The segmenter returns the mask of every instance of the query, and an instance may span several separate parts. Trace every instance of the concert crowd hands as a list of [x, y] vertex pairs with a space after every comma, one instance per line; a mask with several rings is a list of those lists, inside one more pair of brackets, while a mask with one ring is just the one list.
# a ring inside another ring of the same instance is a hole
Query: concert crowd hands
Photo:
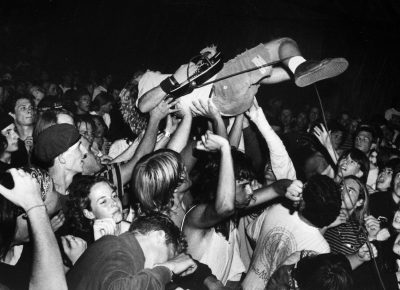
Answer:
[[222, 137], [212, 133], [211, 131], [207, 131], [202, 137], [201, 135], [201, 141], [198, 141], [196, 145], [196, 149], [204, 151], [208, 151], [213, 152], [218, 151], [229, 148], [230, 150], [230, 146], [228, 140]]
[[35, 207], [44, 206], [43, 201], [41, 197], [41, 193], [39, 184], [35, 178], [31, 177], [32, 176], [21, 169], [13, 168], [9, 170], [13, 178], [14, 182], [14, 189], [8, 189], [1, 185], [0, 186], [0, 192], [3, 196], [16, 205], [21, 207], [28, 213], [29, 209], [34, 209]]
[[168, 268], [173, 274], [182, 276], [186, 276], [193, 273], [197, 268], [197, 265], [189, 255], [185, 254], [182, 253], [164, 263], [154, 265], [155, 267], [158, 266], [163, 266]]
[[288, 188], [286, 190], [285, 197], [290, 200], [296, 203], [298, 203], [301, 201], [302, 197], [303, 187], [304, 187], [303, 183], [299, 180], [296, 180], [292, 181]]
[[[365, 262], [370, 261], [371, 259], [371, 254], [369, 250], [368, 246], [366, 243], [358, 250], [357, 255], [357, 257], [360, 261]], [[373, 256], [372, 258], [376, 258], [378, 256], [378, 252], [376, 248], [373, 244], [370, 244]]]
[[84, 252], [87, 248], [87, 244], [85, 240], [82, 239], [71, 235], [61, 236], [61, 240], [64, 252], [70, 260], [73, 266], [79, 258]]
[[193, 102], [194, 109], [193, 107], [192, 109], [192, 113], [193, 111], [194, 116], [201, 116], [214, 120], [221, 118], [221, 114], [217, 107], [213, 103], [211, 98], [207, 100], [209, 101], [201, 100], [197, 100]]
[[152, 118], [155, 120], [160, 121], [166, 117], [170, 114], [174, 113], [179, 111], [179, 109], [174, 107], [179, 101], [180, 100], [175, 100], [172, 98], [167, 98], [166, 100], [162, 100], [154, 109], [150, 111], [150, 118]]
[[117, 226], [115, 220], [112, 218], [106, 218], [102, 219], [96, 219], [94, 222], [93, 226], [94, 236], [94, 240], [97, 240], [106, 235], [116, 235]]
[[60, 210], [52, 219], [51, 217], [50, 223], [53, 230], [53, 232], [55, 232], [60, 228], [62, 227], [66, 220], [65, 216], [62, 210]]
[[364, 219], [365, 223], [365, 227], [368, 233], [368, 236], [370, 240], [374, 240], [377, 239], [377, 236], [381, 228], [379, 220], [372, 216], [373, 215], [368, 215], [367, 217], [366, 215]]

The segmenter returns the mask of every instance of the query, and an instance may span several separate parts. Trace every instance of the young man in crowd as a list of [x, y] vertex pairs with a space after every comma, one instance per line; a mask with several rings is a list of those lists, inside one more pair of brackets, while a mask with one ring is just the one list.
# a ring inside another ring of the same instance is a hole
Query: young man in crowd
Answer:
[[68, 187], [72, 181], [73, 176], [78, 173], [81, 173], [83, 169], [83, 161], [86, 150], [81, 144], [79, 131], [77, 130], [75, 126], [68, 124], [55, 124], [46, 129], [38, 135], [35, 146], [34, 151], [35, 156], [39, 162], [41, 162], [42, 167], [47, 168], [51, 177], [52, 177], [56, 191], [61, 194], [65, 195]]
[[270, 278], [279, 265], [287, 259], [293, 252], [304, 250], [310, 250], [321, 254], [331, 252], [328, 244], [320, 232], [321, 229], [329, 225], [336, 219], [339, 214], [341, 205], [341, 194], [339, 188], [332, 179], [326, 176], [316, 175], [309, 179], [303, 191], [303, 202], [299, 207], [299, 211], [293, 212], [286, 207], [280, 204], [273, 205], [265, 210], [255, 221], [254, 223], [247, 226], [247, 233], [256, 246], [255, 247], [250, 266], [242, 285], [244, 290], [253, 289], [264, 289]]
[[89, 247], [67, 274], [68, 288], [74, 289], [164, 289], [166, 284], [170, 282], [173, 275], [186, 275], [192, 273], [196, 270], [196, 264], [188, 255], [180, 254], [184, 251], [183, 239], [179, 230], [168, 217], [158, 213], [154, 213], [147, 216], [135, 219], [131, 225], [129, 231], [119, 236], [104, 236]]
[[8, 107], [9, 114], [14, 118], [15, 126], [19, 136], [18, 143], [18, 150], [12, 154], [12, 160], [13, 166], [17, 167], [28, 166], [30, 163], [30, 154], [33, 148], [33, 139], [32, 137], [35, 119], [35, 110], [34, 106], [33, 101], [30, 97], [22, 96], [18, 96], [20, 97], [11, 98]]

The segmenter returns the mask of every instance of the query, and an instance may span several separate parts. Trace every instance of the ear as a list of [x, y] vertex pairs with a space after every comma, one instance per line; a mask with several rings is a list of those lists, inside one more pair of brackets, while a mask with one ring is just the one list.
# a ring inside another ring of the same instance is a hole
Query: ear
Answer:
[[356, 175], [356, 177], [360, 178], [365, 174], [360, 170], [359, 170]]
[[10, 112], [9, 111], [9, 115], [14, 119], [16, 118], [16, 115], [14, 113]]
[[163, 246], [166, 242], [165, 237], [165, 232], [161, 230], [156, 230], [158, 231], [153, 231], [151, 234], [151, 235], [154, 239], [154, 241], [158, 244], [162, 244]]
[[75, 101], [74, 100], [74, 103], [77, 107], [79, 103], [80, 102]]
[[87, 219], [94, 220], [95, 218], [94, 213], [86, 209], [83, 210], [83, 214]]
[[64, 158], [63, 154], [61, 154], [56, 158], [58, 159], [60, 164], [65, 164], [66, 162], [65, 158]]

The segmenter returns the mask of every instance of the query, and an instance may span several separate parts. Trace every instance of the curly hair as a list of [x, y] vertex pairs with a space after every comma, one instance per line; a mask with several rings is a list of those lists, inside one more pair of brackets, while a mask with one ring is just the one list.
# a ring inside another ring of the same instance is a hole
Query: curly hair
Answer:
[[315, 226], [321, 228], [330, 224], [336, 219], [339, 214], [341, 206], [341, 194], [340, 187], [329, 177], [322, 175], [313, 175], [306, 184], [303, 191], [303, 206], [300, 214]]
[[91, 211], [90, 200], [89, 196], [92, 186], [100, 182], [105, 182], [109, 184], [108, 180], [102, 177], [94, 176], [88, 176], [79, 174], [74, 176], [73, 180], [68, 188], [69, 196], [67, 203], [69, 210], [67, 216], [69, 223], [73, 232], [79, 232], [88, 233], [92, 231], [93, 221], [85, 217], [83, 213], [84, 208]]

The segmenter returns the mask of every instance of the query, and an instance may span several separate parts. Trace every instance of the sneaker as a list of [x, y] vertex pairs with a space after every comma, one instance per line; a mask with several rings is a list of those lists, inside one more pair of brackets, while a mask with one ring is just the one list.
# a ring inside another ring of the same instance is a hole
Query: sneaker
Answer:
[[341, 74], [347, 69], [348, 63], [346, 59], [342, 58], [334, 58], [330, 59], [325, 59], [321, 61], [311, 61], [311, 60], [304, 62], [297, 67], [294, 74], [295, 84], [299, 87], [304, 87], [310, 85], [319, 81], [325, 79], [331, 78]]

